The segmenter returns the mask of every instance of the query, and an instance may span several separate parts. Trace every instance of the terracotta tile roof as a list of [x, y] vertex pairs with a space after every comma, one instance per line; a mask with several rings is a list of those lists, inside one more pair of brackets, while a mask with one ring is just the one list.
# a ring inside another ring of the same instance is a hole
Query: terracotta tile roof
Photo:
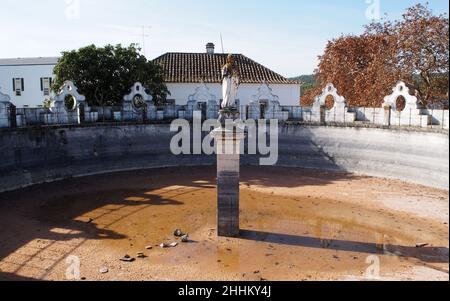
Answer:
[[[165, 76], [166, 83], [198, 83], [202, 81], [206, 83], [221, 83], [221, 71], [222, 67], [226, 62], [227, 54], [190, 53], [167, 53], [153, 60], [163, 68]], [[282, 76], [256, 62], [241, 54], [234, 54], [235, 58], [240, 70], [242, 83], [254, 83], [258, 84], [265, 81], [269, 84], [299, 84], [298, 81], [289, 80]]]
[[36, 57], [34, 58], [12, 58], [0, 59], [0, 66], [20, 66], [39, 65], [56, 65], [59, 59], [59, 57]]

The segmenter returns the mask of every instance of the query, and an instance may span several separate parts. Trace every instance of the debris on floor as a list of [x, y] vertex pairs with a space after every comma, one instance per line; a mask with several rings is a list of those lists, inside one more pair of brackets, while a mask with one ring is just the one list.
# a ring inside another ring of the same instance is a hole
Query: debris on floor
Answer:
[[144, 259], [148, 257], [142, 252], [138, 252], [137, 254], [137, 258], [142, 259]]
[[165, 248], [173, 248], [177, 246], [178, 246], [178, 242], [174, 242], [169, 244], [165, 243], [163, 243], [159, 246], [164, 249]]
[[109, 271], [108, 267], [101, 267], [99, 270], [99, 271], [101, 274], [105, 274], [109, 272]]
[[120, 261], [127, 262], [131, 262], [135, 261], [135, 259], [128, 255], [123, 256], [125, 257], [120, 258]]
[[181, 241], [184, 243], [188, 243], [189, 241], [189, 234], [186, 234], [181, 237]]
[[176, 229], [174, 232], [174, 236], [177, 237], [181, 237], [185, 235], [182, 231], [181, 229]]

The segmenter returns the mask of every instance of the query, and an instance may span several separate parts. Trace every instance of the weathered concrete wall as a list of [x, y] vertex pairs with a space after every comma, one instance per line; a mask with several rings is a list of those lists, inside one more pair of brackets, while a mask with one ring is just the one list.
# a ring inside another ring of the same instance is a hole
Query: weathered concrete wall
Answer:
[[[11, 190], [43, 182], [92, 174], [112, 172], [116, 171], [162, 167], [212, 165], [216, 162], [216, 156], [175, 156], [171, 154], [169, 145], [173, 134], [169, 130], [169, 124], [145, 125], [103, 125], [30, 128], [0, 131], [0, 191]], [[449, 138], [447, 133], [421, 131], [350, 127], [328, 127], [292, 125], [280, 125], [280, 156], [278, 165], [285, 166], [356, 172], [363, 174], [392, 178], [439, 188], [448, 189], [449, 181]], [[257, 156], [245, 156], [242, 160], [243, 164], [258, 164]]]
[[209, 165], [214, 163], [215, 157], [201, 156], [175, 156], [171, 154], [169, 145], [172, 137], [167, 124], [155, 125], [88, 126], [31, 128], [0, 132], [0, 191], [11, 190], [38, 183], [79, 176], [117, 171], [160, 167]]
[[358, 127], [305, 127], [287, 125], [281, 129], [280, 138], [280, 159], [278, 164], [284, 166], [293, 166], [333, 170], [341, 170], [375, 176], [402, 180], [408, 182], [445, 189], [449, 190], [449, 138], [448, 133], [429, 132], [423, 131], [382, 129]]

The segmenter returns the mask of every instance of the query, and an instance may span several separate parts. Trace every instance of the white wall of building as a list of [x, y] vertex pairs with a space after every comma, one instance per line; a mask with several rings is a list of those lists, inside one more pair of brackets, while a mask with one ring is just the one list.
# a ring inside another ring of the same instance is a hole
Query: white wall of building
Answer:
[[[7, 94], [11, 97], [11, 101], [16, 107], [20, 108], [26, 105], [33, 107], [44, 104], [43, 101], [49, 96], [44, 96], [44, 92], [41, 89], [41, 83], [40, 79], [44, 77], [49, 77], [54, 78], [53, 71], [55, 65], [27, 65], [5, 66], [0, 66], [0, 85], [3, 93]], [[24, 90], [21, 96], [17, 96], [13, 90], [13, 78], [24, 78]]]
[[[273, 94], [279, 96], [281, 105], [288, 106], [300, 106], [300, 86], [296, 84], [271, 84], [270, 87], [273, 91]], [[185, 83], [168, 83], [167, 86], [171, 94], [168, 98], [169, 99], [175, 100], [177, 105], [186, 105], [190, 95], [195, 94], [196, 88], [200, 86], [200, 83], [195, 84]], [[240, 101], [240, 105], [247, 105], [250, 103], [252, 96], [258, 94], [258, 88], [260, 88], [261, 84], [242, 84], [239, 88], [237, 97]], [[222, 97], [222, 88], [221, 84], [205, 84], [209, 89], [209, 93], [215, 95], [218, 102]]]
[[[42, 105], [44, 100], [48, 98], [41, 89], [41, 84], [40, 79], [44, 77], [49, 77], [54, 78], [53, 71], [55, 65], [0, 65], [0, 86], [3, 92], [9, 95], [13, 104], [20, 108], [25, 106], [34, 107]], [[271, 84], [270, 87], [275, 95], [279, 96], [281, 105], [290, 106], [299, 106], [300, 102], [300, 86], [296, 84]], [[168, 83], [167, 85], [171, 94], [167, 99], [174, 99], [178, 105], [186, 105], [189, 96], [195, 93], [196, 88], [200, 86], [200, 83]], [[252, 95], [256, 95], [261, 84], [242, 84], [239, 88], [237, 96], [241, 105], [246, 105], [250, 103]], [[13, 91], [13, 78], [24, 78], [24, 90], [20, 96], [16, 96], [15, 91]], [[218, 102], [222, 97], [222, 85], [218, 84], [206, 84], [209, 89], [211, 94], [215, 95]]]

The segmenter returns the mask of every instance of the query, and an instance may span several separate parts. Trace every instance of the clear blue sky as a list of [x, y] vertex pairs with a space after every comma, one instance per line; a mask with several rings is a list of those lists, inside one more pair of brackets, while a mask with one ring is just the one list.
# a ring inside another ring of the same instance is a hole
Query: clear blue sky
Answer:
[[[203, 52], [207, 42], [214, 42], [220, 52], [220, 32], [223, 36], [225, 52], [242, 53], [286, 76], [312, 73], [317, 64], [317, 56], [321, 54], [328, 40], [343, 33], [360, 33], [363, 25], [369, 23], [366, 12], [370, 2], [380, 1], [381, 14], [387, 13], [390, 19], [399, 18], [406, 7], [425, 1], [415, 0], [242, 0], [113, 0], [1, 0], [0, 13], [0, 58], [12, 57], [57, 56], [61, 51], [74, 49], [93, 43], [99, 46], [109, 43], [142, 43], [141, 25], [152, 26], [147, 31], [146, 46], [146, 54], [150, 59], [169, 51], [192, 52]], [[435, 13], [448, 13], [449, 7], [447, 0], [428, 0]], [[76, 1], [80, 1], [80, 11], [77, 11]]]

